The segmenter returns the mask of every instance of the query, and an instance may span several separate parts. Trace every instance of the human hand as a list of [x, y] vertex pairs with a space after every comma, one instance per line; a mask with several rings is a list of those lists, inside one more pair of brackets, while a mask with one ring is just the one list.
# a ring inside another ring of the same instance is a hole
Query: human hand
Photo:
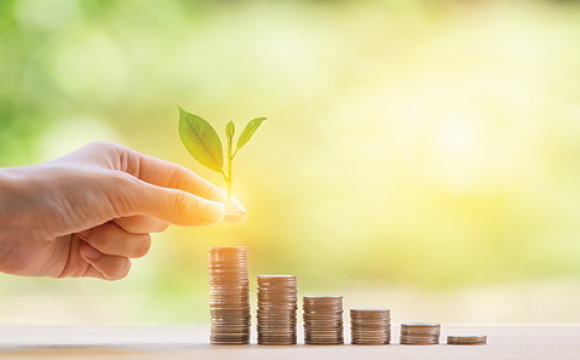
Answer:
[[224, 204], [228, 201], [225, 192], [185, 168], [163, 160], [144, 155], [120, 145], [109, 143], [93, 143], [63, 157], [40, 165], [0, 169], [0, 271], [11, 274], [27, 276], [46, 276], [55, 278], [74, 277], [94, 277], [109, 280], [121, 279], [127, 275], [131, 266], [130, 258], [140, 258], [148, 252], [151, 242], [149, 233], [164, 231], [171, 224], [186, 226], [204, 226], [216, 224], [222, 221], [237, 223], [245, 219], [245, 209], [232, 198], [232, 209], [242, 215], [225, 215]]

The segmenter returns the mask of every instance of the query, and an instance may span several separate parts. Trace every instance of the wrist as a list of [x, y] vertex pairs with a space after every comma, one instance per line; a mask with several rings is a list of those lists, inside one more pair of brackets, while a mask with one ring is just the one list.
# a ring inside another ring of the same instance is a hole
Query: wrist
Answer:
[[18, 199], [19, 188], [22, 184], [19, 185], [22, 181], [18, 179], [17, 168], [0, 168], [0, 229], [7, 229], [11, 228], [17, 215], [16, 208], [19, 202]]

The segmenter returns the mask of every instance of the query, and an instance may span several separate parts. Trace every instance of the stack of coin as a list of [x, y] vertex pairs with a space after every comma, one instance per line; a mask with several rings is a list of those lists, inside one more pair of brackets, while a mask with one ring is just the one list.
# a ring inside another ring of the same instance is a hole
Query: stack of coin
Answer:
[[305, 339], [305, 344], [344, 344], [343, 318], [343, 300], [342, 296], [305, 296], [303, 299]]
[[258, 344], [269, 345], [291, 345], [297, 343], [297, 295], [297, 277], [294, 275], [261, 275], [257, 277], [258, 283], [258, 305], [257, 316]]
[[447, 335], [447, 344], [452, 345], [485, 345], [487, 340], [487, 335]]
[[366, 344], [370, 345], [389, 344], [391, 336], [390, 327], [390, 309], [350, 309], [351, 333], [351, 344]]
[[247, 254], [247, 247], [211, 247], [208, 252], [209, 266], [210, 293], [211, 333], [210, 340], [212, 344], [248, 344], [250, 340], [251, 322], [249, 295], [249, 284]]
[[420, 345], [439, 344], [439, 341], [441, 329], [441, 325], [438, 323], [427, 323], [417, 322], [415, 323], [405, 323], [401, 324], [401, 329], [400, 344], [413, 345]]

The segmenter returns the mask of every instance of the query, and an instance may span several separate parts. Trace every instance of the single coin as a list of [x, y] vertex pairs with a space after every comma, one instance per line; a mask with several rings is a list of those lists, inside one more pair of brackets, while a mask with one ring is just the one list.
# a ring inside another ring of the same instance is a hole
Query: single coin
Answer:
[[295, 329], [297, 324], [297, 323], [288, 322], [282, 321], [272, 322], [274, 321], [265, 322], [267, 321], [259, 321], [257, 324], [258, 327], [267, 328], [271, 328], [273, 329], [278, 328]]
[[352, 336], [374, 337], [389, 336], [391, 335], [391, 330], [375, 331], [353, 330], [352, 328], [350, 332]]
[[309, 296], [304, 296], [303, 299], [305, 301], [326, 302], [333, 302], [340, 301], [342, 302], [343, 297], [341, 296], [335, 296], [331, 295], [327, 296], [315, 296], [307, 295]]
[[257, 310], [257, 314], [260, 315], [286, 315], [297, 316], [297, 308], [289, 306], [282, 307], [270, 306], [258, 306]]
[[344, 311], [343, 307], [339, 304], [334, 305], [318, 304], [311, 305], [305, 304], [303, 302], [303, 308], [305, 312], [328, 312], [337, 311], [344, 312]]
[[250, 338], [249, 336], [235, 337], [226, 337], [226, 338], [219, 336], [210, 336], [210, 340], [212, 344], [245, 344], [249, 343]]
[[382, 339], [390, 339], [391, 337], [391, 335], [389, 334], [385, 334], [369, 336], [366, 335], [356, 334], [351, 333], [351, 338], [354, 339], [367, 339], [371, 340], [373, 339], [377, 340]]
[[299, 309], [296, 305], [290, 304], [282, 304], [262, 303], [258, 305], [258, 309], [260, 310], [264, 310], [265, 312], [272, 311], [291, 311], [295, 312]]
[[271, 345], [293, 345], [297, 343], [297, 337], [262, 337], [258, 336], [258, 344]]
[[402, 327], [421, 328], [428, 328], [439, 327], [442, 325], [438, 323], [418, 322], [412, 322], [410, 323], [402, 323], [401, 325]]
[[211, 247], [207, 250], [210, 252], [217, 252], [221, 253], [230, 252], [236, 252], [240, 251], [247, 252], [247, 246], [222, 246], [220, 247]]
[[316, 328], [314, 329], [310, 327], [305, 327], [305, 333], [307, 334], [326, 337], [329, 336], [333, 336], [342, 335], [343, 333], [343, 329], [339, 328], [334, 329], [329, 327], [321, 328]]
[[247, 267], [248, 263], [247, 258], [235, 257], [228, 258], [220, 257], [215, 257], [209, 256], [208, 259], [208, 265], [211, 266], [220, 266], [243, 267]]
[[296, 331], [297, 327], [297, 323], [291, 324], [293, 323], [288, 323], [284, 324], [280, 323], [262, 322], [257, 322], [257, 327], [264, 329], [274, 330], [279, 329], [291, 330]]
[[270, 297], [277, 298], [277, 297], [284, 298], [292, 298], [296, 303], [298, 300], [297, 291], [261, 291], [261, 290], [257, 292], [258, 299], [259, 298], [272, 298]]
[[258, 333], [273, 335], [273, 334], [277, 334], [280, 336], [289, 336], [293, 334], [296, 335], [297, 331], [295, 329], [275, 328], [262, 327], [258, 327], [257, 329]]
[[258, 293], [281, 293], [288, 294], [297, 295], [297, 290], [296, 286], [259, 286], [258, 288], [257, 286]]
[[390, 341], [388, 340], [377, 340], [379, 341], [371, 340], [351, 340], [351, 344], [356, 345], [383, 345], [390, 344]]
[[218, 326], [241, 325], [251, 326], [251, 319], [212, 319], [211, 322], [212, 326]]
[[262, 324], [283, 324], [294, 325], [299, 323], [296, 319], [270, 319], [261, 317], [257, 317], [257, 323]]
[[288, 298], [281, 298], [283, 297], [277, 298], [262, 298], [258, 297], [258, 304], [292, 304], [298, 307], [296, 299]]
[[211, 328], [212, 333], [245, 333], [249, 331], [250, 327], [251, 326], [245, 325], [212, 325]]
[[327, 310], [339, 309], [343, 310], [343, 305], [340, 303], [333, 304], [327, 303], [310, 303], [312, 304], [307, 303], [303, 303], [303, 308], [306, 310], [319, 310], [323, 309], [324, 310], [329, 309]]
[[303, 316], [309, 316], [313, 317], [322, 316], [320, 317], [327, 316], [336, 316], [343, 317], [343, 315], [344, 311], [340, 309], [335, 309], [333, 310], [321, 310], [309, 311], [303, 310]]
[[297, 308], [289, 306], [259, 306], [257, 309], [258, 312], [259, 310], [259, 314], [269, 315], [278, 314], [282, 314], [293, 315], [297, 314]]
[[241, 303], [248, 304], [249, 306], [250, 301], [249, 297], [239, 296], [219, 296], [215, 295], [217, 296], [210, 296], [210, 304], [213, 306], [214, 303], [223, 304], [225, 303], [230, 304], [236, 304]]
[[228, 276], [232, 278], [248, 278], [247, 270], [234, 269], [228, 268], [222, 268], [216, 269], [210, 268], [208, 269], [210, 276], [219, 276], [221, 277]]
[[343, 318], [342, 314], [335, 314], [318, 313], [314, 314], [303, 314], [303, 319], [304, 321], [309, 320], [314, 320], [312, 321], [321, 320], [343, 320]]
[[247, 258], [243, 257], [224, 257], [208, 256], [208, 266], [218, 265], [231, 266], [236, 267], [243, 266], [247, 267], [248, 263], [248, 262]]
[[209, 276], [209, 283], [210, 287], [217, 286], [230, 286], [232, 287], [249, 286], [249, 278], [246, 276], [227, 277], [222, 275], [217, 276]]
[[309, 326], [344, 326], [344, 322], [341, 320], [304, 320], [304, 325]]
[[210, 292], [210, 298], [242, 298], [244, 299], [249, 298], [249, 293], [246, 291], [223, 291], [219, 292]]
[[238, 318], [246, 318], [251, 317], [250, 308], [242, 309], [220, 308], [218, 309], [210, 309], [210, 314], [213, 318], [217, 319]]
[[350, 320], [351, 326], [390, 326], [390, 320], [356, 320], [352, 318]]
[[210, 306], [212, 309], [223, 308], [227, 308], [229, 309], [234, 308], [238, 309], [239, 308], [250, 308], [250, 305], [249, 300], [238, 299], [236, 300], [232, 299], [224, 300], [214, 299], [210, 301]]
[[297, 292], [295, 291], [258, 291], [257, 295], [259, 296], [257, 297], [290, 297], [294, 299], [298, 300]]
[[285, 321], [268, 321], [258, 320], [256, 323], [261, 326], [279, 327], [292, 328], [296, 328], [298, 324], [297, 322]]
[[338, 340], [322, 341], [318, 339], [305, 339], [304, 343], [308, 345], [340, 345], [344, 344], [344, 339], [340, 340], [341, 339]]
[[237, 285], [215, 285], [217, 286], [210, 285], [210, 294], [213, 293], [219, 293], [226, 292], [224, 293], [235, 292], [249, 292], [249, 286], [245, 285], [239, 285], [235, 284]]
[[222, 341], [243, 341], [248, 338], [250, 337], [250, 336], [249, 332], [245, 333], [216, 333], [212, 332], [210, 336], [210, 338], [211, 338]]
[[218, 280], [213, 281], [210, 280], [210, 289], [214, 288], [217, 290], [228, 290], [228, 288], [233, 290], [245, 288], [248, 284], [247, 282], [241, 281]]
[[401, 336], [416, 337], [439, 337], [441, 333], [437, 332], [431, 332], [433, 333], [425, 332], [407, 332], [401, 331]]
[[267, 320], [291, 320], [296, 321], [297, 319], [297, 315], [295, 314], [271, 314], [259, 312], [257, 314], [257, 318], [261, 318]]
[[374, 316], [372, 317], [379, 315], [389, 315], [390, 313], [390, 309], [372, 308], [351, 308], [350, 311], [351, 316], [355, 315], [358, 316]]
[[296, 338], [297, 336], [297, 332], [295, 331], [278, 331], [262, 330], [257, 332], [257, 336], [264, 338]]
[[296, 277], [292, 278], [288, 277], [288, 278], [277, 277], [271, 278], [264, 278], [259, 276], [258, 275], [257, 280], [258, 285], [269, 285], [278, 286], [283, 285], [281, 286], [294, 285], [294, 286], [298, 283]]
[[269, 339], [258, 339], [258, 344], [261, 345], [293, 345], [297, 344], [297, 339], [283, 340], [277, 341], [273, 341]]

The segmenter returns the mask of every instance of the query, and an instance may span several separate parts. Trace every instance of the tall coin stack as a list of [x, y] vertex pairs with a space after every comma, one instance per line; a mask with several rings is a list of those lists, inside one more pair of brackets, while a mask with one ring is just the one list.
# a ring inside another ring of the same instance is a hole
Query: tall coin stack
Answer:
[[249, 296], [249, 284], [247, 254], [247, 247], [212, 247], [208, 249], [210, 292], [211, 333], [210, 340], [212, 344], [248, 344], [250, 340], [251, 324], [251, 318]]
[[350, 309], [351, 333], [351, 344], [365, 344], [370, 345], [389, 344], [391, 339], [390, 318], [390, 309]]
[[441, 325], [438, 323], [429, 323], [417, 322], [415, 323], [405, 323], [401, 324], [401, 329], [400, 344], [411, 345], [422, 345], [439, 344], [439, 341], [441, 329]]
[[343, 300], [342, 296], [305, 296], [303, 299], [303, 314], [305, 334], [305, 344], [344, 344], [343, 317]]
[[258, 305], [257, 316], [258, 344], [269, 345], [291, 345], [297, 343], [297, 303], [298, 299], [297, 294], [297, 277], [294, 275], [261, 275], [257, 277], [258, 285]]

